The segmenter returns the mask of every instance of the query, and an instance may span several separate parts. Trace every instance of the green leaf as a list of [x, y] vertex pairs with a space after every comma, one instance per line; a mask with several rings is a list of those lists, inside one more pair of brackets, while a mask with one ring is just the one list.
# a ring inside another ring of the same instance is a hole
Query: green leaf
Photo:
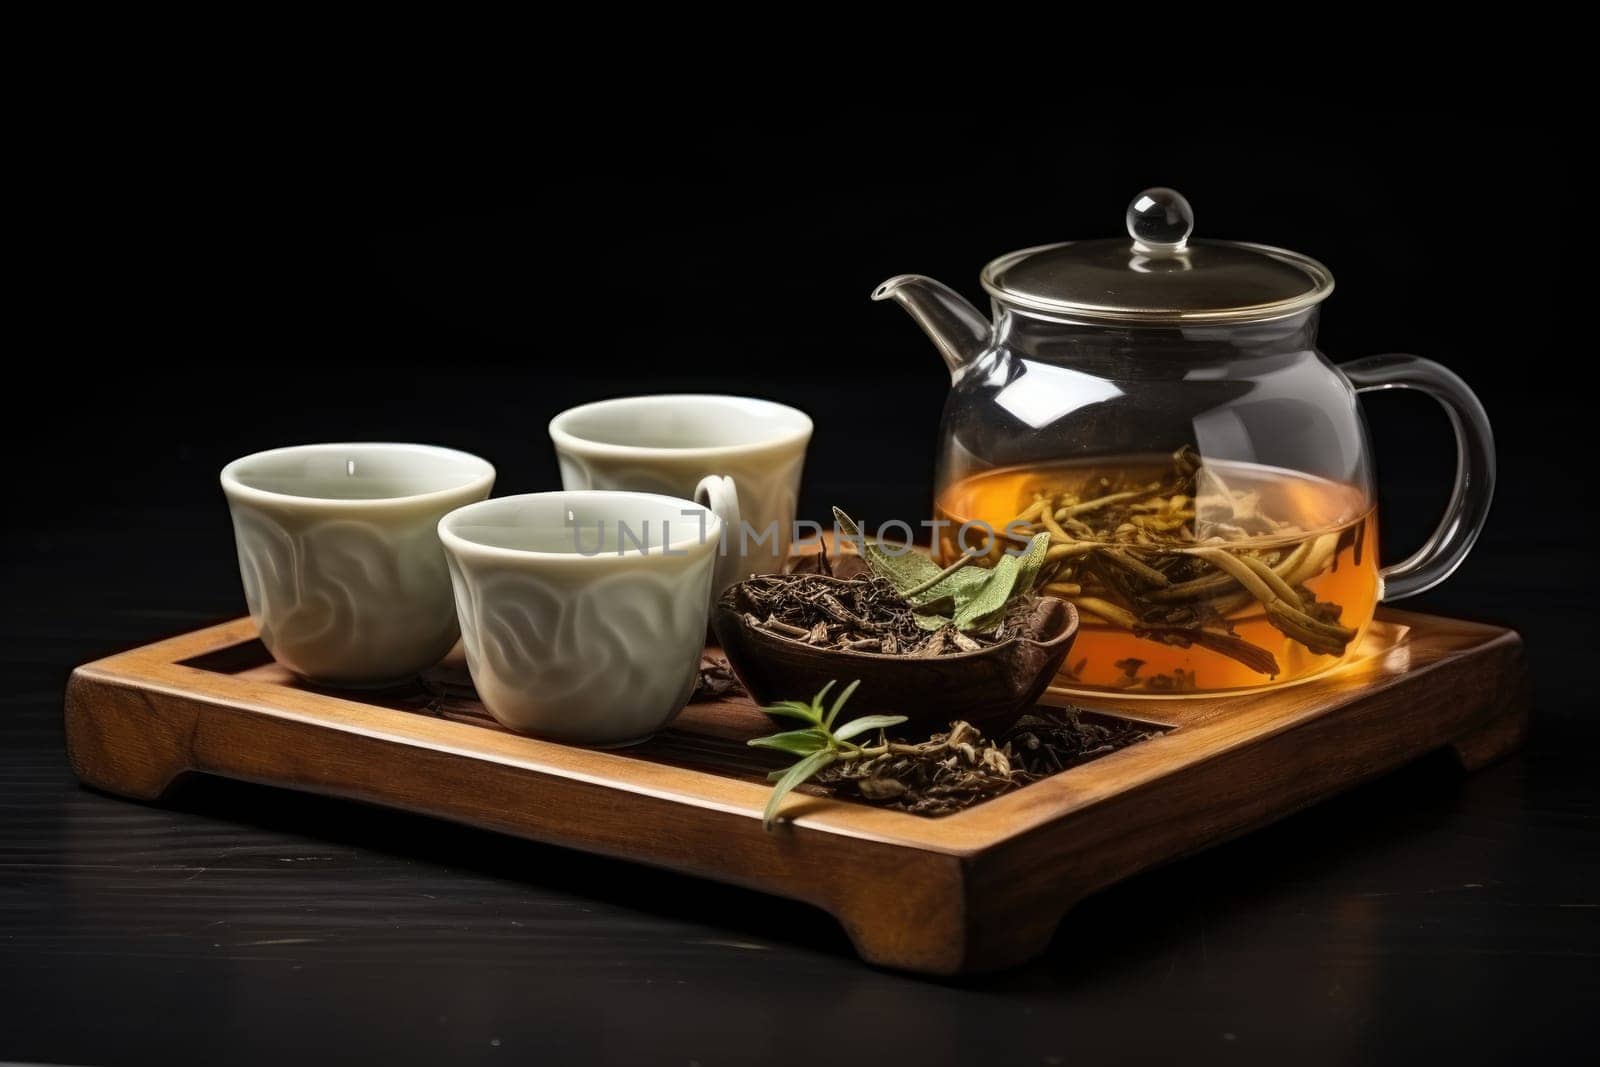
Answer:
[[774, 717], [783, 717], [796, 719], [820, 726], [821, 718], [820, 710], [816, 705], [790, 700], [763, 707], [761, 710]]
[[913, 548], [907, 548], [902, 554], [896, 555], [875, 542], [866, 544], [865, 557], [874, 573], [889, 580], [899, 592], [913, 589], [938, 575], [941, 569], [929, 558]]
[[939, 604], [966, 596], [988, 581], [989, 569], [974, 564], [957, 571], [923, 593], [909, 598], [909, 602], [914, 608], [924, 610]]
[[876, 730], [898, 725], [907, 721], [907, 715], [868, 715], [853, 720], [836, 730], [833, 735], [835, 740], [843, 741]]
[[796, 755], [808, 755], [827, 746], [827, 736], [814, 729], [790, 731], [749, 740], [747, 744], [752, 747], [772, 749], [790, 753]]
[[[822, 724], [825, 729], [831, 728], [839, 713], [844, 705], [860, 684], [859, 679], [850, 683], [837, 697]], [[820, 707], [823, 694], [819, 694], [815, 702]], [[830, 686], [834, 683], [830, 682]]]
[[937, 576], [941, 570], [931, 559], [913, 547], [905, 546], [900, 552], [893, 552], [874, 541], [865, 538], [856, 522], [839, 508], [833, 508], [835, 520], [843, 533], [860, 545], [863, 557], [874, 574], [887, 579], [901, 592], [915, 588]]
[[832, 750], [823, 750], [809, 755], [790, 768], [777, 782], [763, 814], [763, 828], [770, 830], [775, 819], [782, 799], [797, 786], [833, 762], [837, 756]]
[[1018, 594], [1026, 593], [1032, 590], [1046, 559], [1046, 554], [1050, 546], [1050, 535], [1046, 532], [1037, 534], [1031, 539], [1027, 549], [1019, 556], [1019, 567], [1015, 588]]
[[913, 613], [913, 619], [920, 628], [930, 632], [939, 630], [953, 623], [950, 616], [938, 614], [927, 614]]
[[989, 572], [990, 576], [987, 582], [979, 588], [963, 603], [959, 603], [953, 617], [957, 628], [966, 631], [983, 630], [1005, 607], [1011, 596], [1016, 583], [1020, 566], [1019, 557], [1004, 555]]
[[848, 538], [855, 540], [859, 543], [863, 540], [858, 524], [846, 513], [838, 507], [832, 508], [836, 523]]

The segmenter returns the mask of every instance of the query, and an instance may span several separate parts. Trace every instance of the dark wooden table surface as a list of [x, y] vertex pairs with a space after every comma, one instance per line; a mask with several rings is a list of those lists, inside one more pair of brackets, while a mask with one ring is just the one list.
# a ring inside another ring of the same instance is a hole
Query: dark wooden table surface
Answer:
[[357, 1057], [388, 1061], [830, 1062], [835, 1061], [1082, 1063], [1144, 1058], [1262, 1062], [1451, 1059], [1474, 1061], [1587, 1045], [1600, 992], [1600, 822], [1596, 819], [1594, 656], [1578, 551], [1559, 545], [1486, 544], [1453, 582], [1417, 606], [1519, 626], [1528, 636], [1538, 692], [1534, 740], [1520, 756], [1464, 779], [1447, 759], [1429, 759], [1249, 837], [1110, 890], [1069, 914], [1047, 958], [1022, 970], [958, 984], [929, 981], [863, 967], [825, 915], [751, 893], [356, 805], [221, 781], [197, 781], [165, 807], [141, 806], [80, 789], [64, 764], [59, 719], [63, 680], [74, 663], [240, 613], [240, 593], [220, 502], [200, 506], [102, 510], [8, 534], [0, 793], [0, 1059], [87, 1063], [214, 1061], [242, 1064]]

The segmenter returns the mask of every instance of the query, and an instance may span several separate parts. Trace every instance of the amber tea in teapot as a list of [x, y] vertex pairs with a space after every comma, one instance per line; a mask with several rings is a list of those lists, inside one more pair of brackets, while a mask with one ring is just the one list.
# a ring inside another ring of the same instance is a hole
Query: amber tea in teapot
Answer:
[[[1178, 692], [1239, 688], [1304, 677], [1331, 665], [1359, 638], [1379, 598], [1375, 513], [1364, 492], [1353, 486], [1260, 465], [1205, 462], [1186, 448], [1172, 457], [1137, 456], [987, 471], [956, 482], [941, 494], [937, 509], [944, 524], [938, 554], [947, 562], [983, 545], [988, 530], [1007, 531], [1011, 539], [1049, 532], [1053, 572], [1044, 591], [1075, 603], [1083, 619], [1069, 667], [1069, 680], [1081, 685], [1138, 692]], [[989, 547], [997, 555], [1008, 538], [1001, 536]]]
[[[1075, 603], [1084, 622], [1063, 682], [1073, 688], [1151, 695], [1225, 692], [1294, 682], [1345, 662], [1372, 621], [1377, 604], [1420, 593], [1446, 579], [1466, 556], [1488, 516], [1495, 476], [1493, 437], [1484, 409], [1465, 382], [1437, 362], [1391, 353], [1334, 365], [1316, 348], [1318, 317], [1335, 284], [1327, 267], [1297, 252], [1246, 242], [1197, 238], [1189, 202], [1171, 189], [1154, 188], [1135, 196], [1124, 214], [1126, 236], [1061, 242], [1014, 251], [989, 262], [979, 277], [993, 304], [987, 317], [950, 288], [922, 275], [895, 275], [871, 294], [902, 306], [936, 345], [951, 375], [936, 455], [934, 511], [948, 526], [937, 540], [947, 564], [964, 549], [955, 537], [966, 521], [1018, 537], [1050, 534], [1050, 591]], [[1418, 552], [1385, 566], [1377, 559], [1376, 472], [1357, 395], [1393, 389], [1423, 390], [1445, 406], [1457, 439], [1457, 470], [1444, 519]]]

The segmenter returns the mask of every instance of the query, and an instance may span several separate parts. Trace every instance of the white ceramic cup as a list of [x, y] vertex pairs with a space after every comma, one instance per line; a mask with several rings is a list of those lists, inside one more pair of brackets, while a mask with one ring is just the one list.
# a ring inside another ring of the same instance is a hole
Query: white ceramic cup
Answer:
[[[732, 478], [740, 520], [729, 524], [727, 550], [716, 577], [715, 592], [752, 574], [778, 572], [788, 556], [806, 447], [813, 431], [812, 419], [797, 409], [766, 400], [720, 395], [687, 394], [626, 397], [581, 405], [561, 412], [548, 427], [557, 454], [565, 490], [630, 490], [690, 498], [708, 475]], [[717, 504], [702, 491], [701, 503]]]
[[353, 443], [308, 445], [261, 452], [235, 460], [221, 471], [221, 483], [230, 506], [246, 600], [263, 642], [278, 662], [312, 681], [333, 686], [372, 687], [403, 682], [439, 661], [454, 646], [458, 633], [448, 571], [435, 528], [443, 514], [489, 495], [496, 473], [489, 463], [465, 452], [419, 444]]
[[447, 556], [468, 667], [480, 699], [499, 722], [511, 729], [559, 741], [600, 746], [619, 746], [644, 740], [668, 722], [686, 704], [695, 684], [706, 629], [708, 601], [723, 518], [687, 499], [631, 492], [548, 492], [488, 500], [452, 511], [437, 526]]

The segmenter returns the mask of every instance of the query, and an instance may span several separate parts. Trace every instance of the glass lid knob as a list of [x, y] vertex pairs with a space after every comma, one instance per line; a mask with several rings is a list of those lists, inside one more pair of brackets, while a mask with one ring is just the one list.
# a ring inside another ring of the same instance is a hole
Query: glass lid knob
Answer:
[[1169, 255], [1183, 251], [1193, 228], [1194, 216], [1189, 202], [1175, 190], [1163, 187], [1146, 189], [1133, 199], [1126, 212], [1126, 228], [1133, 241], [1135, 250], [1146, 254]]

